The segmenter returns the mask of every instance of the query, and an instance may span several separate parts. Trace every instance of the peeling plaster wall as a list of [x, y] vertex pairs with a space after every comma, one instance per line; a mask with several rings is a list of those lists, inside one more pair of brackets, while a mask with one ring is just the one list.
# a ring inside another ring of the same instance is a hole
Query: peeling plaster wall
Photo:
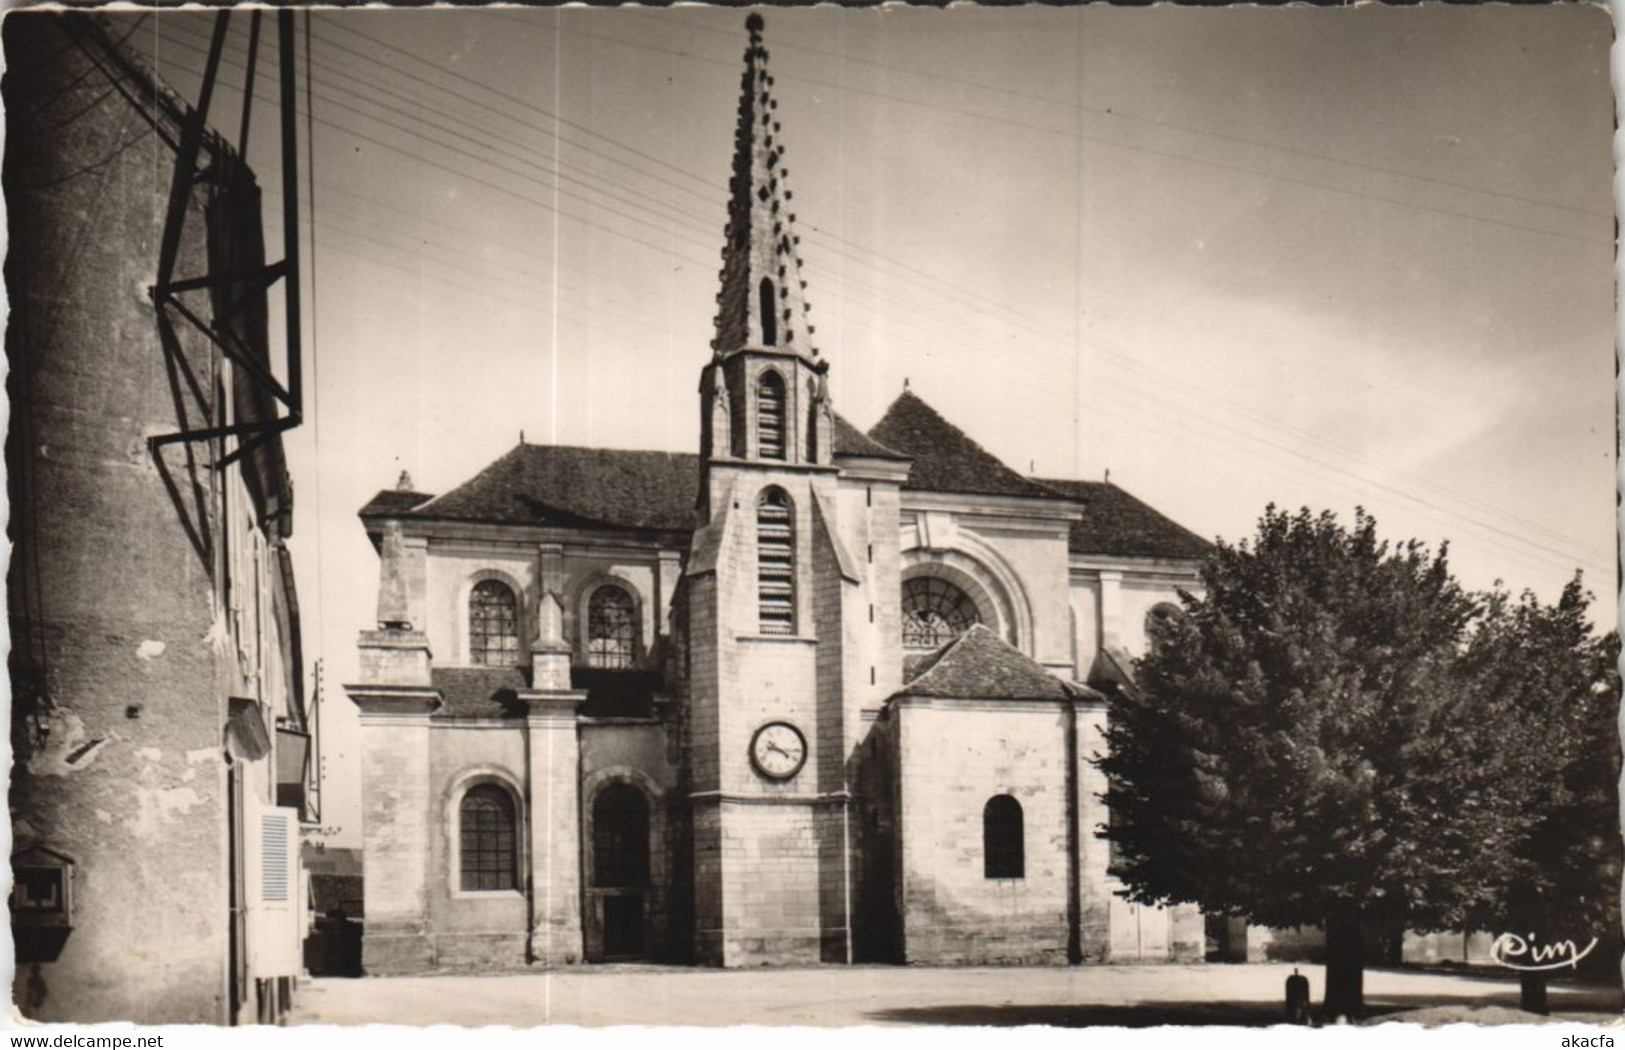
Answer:
[[[45, 845], [74, 859], [72, 931], [57, 961], [18, 968], [12, 994], [22, 1012], [39, 1020], [222, 1023], [227, 1013], [228, 929], [227, 818], [222, 736], [231, 662], [208, 568], [193, 548], [145, 446], [147, 436], [176, 429], [177, 419], [147, 288], [154, 277], [173, 154], [67, 37], [57, 16], [13, 13], [5, 19], [6, 191], [11, 240], [5, 268], [11, 309], [7, 342], [12, 417], [7, 447], [13, 553], [8, 575], [15, 762], [11, 800], [15, 843]], [[182, 277], [206, 272], [200, 194], [194, 197], [176, 271]], [[202, 525], [219, 532], [219, 480], [206, 466], [197, 472]], [[182, 352], [205, 384], [215, 373], [213, 353], [202, 338], [183, 332]]]

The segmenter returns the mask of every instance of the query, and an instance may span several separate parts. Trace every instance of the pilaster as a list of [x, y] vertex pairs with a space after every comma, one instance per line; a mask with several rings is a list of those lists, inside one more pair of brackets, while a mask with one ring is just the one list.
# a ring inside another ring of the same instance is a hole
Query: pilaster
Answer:
[[521, 692], [518, 697], [527, 707], [526, 723], [530, 825], [531, 899], [529, 947], [531, 961], [545, 965], [560, 965], [581, 962], [583, 955], [581, 909], [579, 791], [579, 743], [577, 717], [585, 692], [563, 690]]

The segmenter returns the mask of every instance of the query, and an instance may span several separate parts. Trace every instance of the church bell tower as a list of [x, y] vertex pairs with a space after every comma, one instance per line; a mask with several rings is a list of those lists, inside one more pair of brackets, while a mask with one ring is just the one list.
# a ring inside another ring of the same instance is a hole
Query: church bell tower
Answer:
[[690, 653], [689, 756], [693, 821], [696, 955], [700, 962], [726, 966], [850, 961], [850, 866], [843, 836], [849, 831], [842, 695], [842, 604], [858, 577], [836, 531], [837, 471], [832, 461], [833, 422], [825, 362], [814, 347], [786, 156], [759, 15], [751, 14], [740, 96], [712, 359], [701, 372], [700, 523], [687, 562]]

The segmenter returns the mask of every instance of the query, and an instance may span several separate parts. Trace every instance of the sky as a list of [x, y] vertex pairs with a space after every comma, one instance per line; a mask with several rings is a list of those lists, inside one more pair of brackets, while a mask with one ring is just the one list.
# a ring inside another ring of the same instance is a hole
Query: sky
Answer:
[[[1454, 571], [1470, 587], [1532, 588], [1548, 602], [1579, 567], [1602, 600], [1593, 610], [1602, 628], [1615, 626], [1615, 411], [1609, 12], [1589, 5], [1369, 7], [1350, 8], [767, 9], [766, 29], [812, 312], [838, 412], [866, 428], [905, 384], [1013, 467], [1045, 476], [1109, 478], [1203, 536], [1245, 539], [1266, 505], [1374, 513], [1386, 537], [1449, 543]], [[519, 441], [693, 451], [698, 441], [698, 374], [709, 353], [746, 12], [685, 6], [660, 10], [441, 10], [318, 12], [310, 18], [310, 83], [301, 60], [305, 211], [307, 422], [287, 438], [297, 502], [294, 542], [308, 659], [324, 661], [324, 744], [333, 842], [359, 845], [354, 713], [338, 685], [356, 678], [355, 634], [373, 623], [378, 562], [354, 512], [406, 469], [420, 491], [446, 492]], [[212, 13], [149, 14], [130, 38], [184, 98], [195, 99]], [[266, 189], [271, 252], [280, 245], [274, 62], [262, 61], [249, 155]], [[233, 16], [213, 123], [235, 130], [241, 106], [248, 18]]]

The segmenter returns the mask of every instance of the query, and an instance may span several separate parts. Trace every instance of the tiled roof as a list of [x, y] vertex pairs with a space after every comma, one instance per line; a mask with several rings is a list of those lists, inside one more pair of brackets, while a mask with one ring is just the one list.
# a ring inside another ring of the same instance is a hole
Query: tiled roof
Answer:
[[968, 699], [1067, 699], [1081, 695], [1078, 687], [1052, 674], [1005, 641], [986, 625], [976, 624], [918, 666], [915, 677], [895, 695], [907, 696]]
[[[519, 692], [529, 689], [530, 675], [526, 669], [502, 667], [438, 667], [431, 670], [431, 686], [441, 691], [443, 704], [432, 715], [436, 718], [498, 718], [523, 717], [526, 707], [518, 698]], [[659, 671], [574, 668], [571, 687], [588, 693], [579, 712], [584, 716], [613, 718], [650, 717], [654, 714], [653, 701], [662, 681]]]
[[[669, 531], [694, 529], [699, 476], [698, 457], [688, 453], [520, 444], [463, 484], [440, 496], [395, 490], [381, 490], [359, 511], [362, 517], [393, 517], [539, 525], [591, 525]], [[837, 414], [834, 419], [834, 453], [902, 460], [908, 458], [863, 434]]]
[[463, 484], [399, 515], [408, 518], [534, 525], [589, 525], [667, 531], [688, 531], [694, 527], [699, 477], [698, 459], [693, 454], [520, 444]]
[[1041, 483], [1085, 504], [1083, 517], [1071, 526], [1069, 548], [1074, 553], [1140, 557], [1203, 558], [1213, 546], [1209, 541], [1180, 525], [1115, 485], [1107, 482], [1054, 479], [1039, 479]]
[[443, 703], [433, 714], [434, 718], [497, 717], [516, 717], [525, 714], [524, 705], [517, 699], [517, 693], [529, 688], [528, 676], [518, 668], [486, 667], [440, 667], [431, 669], [431, 685], [441, 691]]
[[863, 433], [837, 413], [834, 417], [833, 436], [833, 450], [835, 455], [857, 456], [907, 461], [909, 457], [871, 438]]
[[909, 457], [914, 462], [904, 488], [933, 492], [1060, 499], [1064, 496], [1011, 469], [943, 417], [912, 392], [905, 390], [891, 405], [878, 423], [868, 431], [868, 437]]
[[375, 516], [386, 517], [399, 515], [433, 498], [430, 494], [394, 489], [386, 489], [378, 492], [359, 512], [363, 518]]

